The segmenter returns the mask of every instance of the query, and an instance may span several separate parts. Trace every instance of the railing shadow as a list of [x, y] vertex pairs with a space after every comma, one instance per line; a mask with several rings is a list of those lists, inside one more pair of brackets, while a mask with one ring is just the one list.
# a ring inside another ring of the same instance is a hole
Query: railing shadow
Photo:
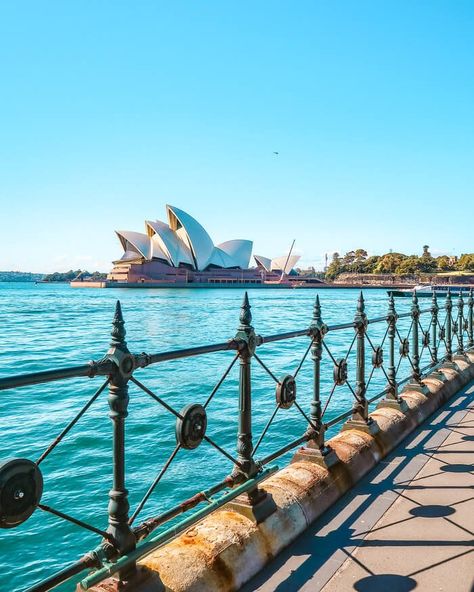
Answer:
[[[471, 541], [462, 540], [462, 545], [474, 546], [474, 534], [449, 518], [456, 513], [456, 505], [472, 500], [472, 496], [447, 505], [435, 504], [421, 504], [411, 499], [415, 506], [407, 517], [377, 528], [372, 528], [399, 496], [408, 496], [410, 490], [430, 490], [430, 485], [426, 483], [413, 486], [414, 478], [431, 457], [431, 453], [445, 440], [452, 431], [461, 431], [448, 427], [453, 422], [455, 426], [468, 412], [471, 398], [464, 393], [474, 390], [472, 382], [462, 393], [443, 407], [435, 416], [445, 416], [442, 424], [432, 421], [421, 426], [380, 464], [372, 470], [351, 492], [346, 494], [305, 532], [296, 542], [274, 559], [273, 563], [242, 588], [241, 592], [267, 591], [284, 592], [303, 589], [315, 592], [322, 589], [330, 579], [348, 558], [356, 562], [368, 575], [353, 583], [353, 589], [362, 592], [373, 592], [385, 589], [403, 592], [414, 589], [418, 585], [414, 576], [433, 567], [474, 551], [469, 549], [437, 563], [433, 562], [427, 567], [405, 576], [393, 573], [375, 574], [352, 554], [357, 547], [427, 547], [434, 545], [460, 548], [460, 540], [365, 540], [365, 534], [414, 520], [418, 517], [429, 518], [442, 518], [471, 535]], [[455, 467], [453, 472], [471, 470], [472, 465], [459, 463], [440, 467], [449, 473], [449, 466]], [[266, 582], [273, 578], [279, 582], [270, 588]], [[456, 485], [439, 486], [440, 489], [457, 489]], [[390, 564], [386, 566], [393, 571], [396, 566]], [[420, 457], [425, 459], [420, 465]]]

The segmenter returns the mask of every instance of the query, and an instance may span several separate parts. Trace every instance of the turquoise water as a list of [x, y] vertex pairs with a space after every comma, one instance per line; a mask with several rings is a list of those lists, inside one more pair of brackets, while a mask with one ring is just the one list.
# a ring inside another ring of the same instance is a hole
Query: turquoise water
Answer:
[[[153, 353], [226, 340], [235, 335], [243, 293], [240, 289], [180, 290], [75, 290], [66, 285], [0, 284], [0, 377], [85, 363], [91, 359], [100, 359], [107, 349], [116, 298], [121, 300], [126, 324], [128, 345], [131, 351]], [[111, 484], [111, 430], [106, 391], [41, 466], [45, 480], [42, 502], [106, 530], [108, 494]], [[35, 460], [100, 385], [101, 378], [82, 378], [3, 391], [0, 424], [1, 461], [17, 456]], [[30, 519], [15, 529], [0, 531], [0, 570], [9, 590], [21, 590], [49, 575], [97, 545], [98, 536], [37, 510]], [[174, 418], [144, 393], [131, 384], [127, 437], [127, 482], [132, 511], [175, 446]], [[165, 362], [136, 372], [136, 377], [178, 410], [192, 402], [203, 403], [233, 357], [232, 352], [221, 352], [184, 360]], [[232, 469], [231, 463], [205, 442], [195, 451], [180, 451], [139, 518], [148, 518], [224, 478]], [[317, 290], [249, 290], [255, 332], [266, 335], [307, 327]], [[208, 408], [208, 434], [231, 453], [235, 454], [238, 395], [238, 365], [234, 367]], [[294, 372], [308, 345], [307, 337], [261, 346], [257, 353], [277, 377]], [[259, 450], [260, 458], [301, 435], [307, 424], [294, 406], [288, 411], [280, 410]], [[275, 383], [255, 362], [253, 366], [253, 399], [254, 443], [275, 407]], [[319, 290], [324, 321], [329, 324], [348, 322], [354, 317], [358, 292], [350, 289]], [[298, 375], [298, 402], [308, 413], [311, 396], [312, 363], [309, 356]], [[367, 316], [375, 317], [386, 313], [387, 299], [384, 289], [365, 291]], [[353, 329], [328, 334], [327, 343], [334, 357], [343, 357], [353, 337]], [[352, 396], [347, 386], [337, 388], [325, 418], [329, 419], [350, 408]], [[325, 354], [322, 368], [324, 401], [332, 385], [332, 362]], [[384, 388], [386, 380], [381, 370], [376, 371], [370, 384], [368, 396]], [[387, 324], [380, 323], [369, 328], [374, 345], [381, 343]], [[354, 383], [354, 354], [348, 356], [350, 381]], [[401, 299], [399, 313], [408, 309], [410, 301]], [[402, 363], [400, 375], [408, 374], [407, 362]], [[402, 321], [399, 329], [407, 328], [410, 321]], [[74, 590], [71, 582], [59, 589]], [[372, 370], [368, 355], [367, 374]]]

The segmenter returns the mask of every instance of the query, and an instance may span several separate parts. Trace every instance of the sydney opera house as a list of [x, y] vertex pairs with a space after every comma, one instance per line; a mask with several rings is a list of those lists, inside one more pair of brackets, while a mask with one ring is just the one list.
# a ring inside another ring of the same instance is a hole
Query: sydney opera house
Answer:
[[235, 285], [242, 284], [268, 284], [285, 282], [291, 277], [293, 268], [300, 256], [291, 254], [273, 259], [255, 255], [254, 260], [255, 264], [251, 266], [252, 241], [244, 239], [229, 240], [216, 245], [201, 224], [188, 213], [173, 206], [166, 205], [167, 223], [159, 220], [145, 222], [145, 233], [130, 231], [115, 231], [123, 248], [123, 256], [114, 262], [114, 267], [107, 277], [107, 284], [150, 285], [170, 284], [174, 285], [203, 284]]

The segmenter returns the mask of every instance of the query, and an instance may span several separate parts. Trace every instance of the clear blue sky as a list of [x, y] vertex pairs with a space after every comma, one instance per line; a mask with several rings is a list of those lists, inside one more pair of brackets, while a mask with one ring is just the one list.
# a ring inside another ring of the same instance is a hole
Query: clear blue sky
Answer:
[[375, 254], [393, 250], [420, 253], [422, 244], [429, 244], [433, 253], [473, 252], [474, 124], [474, 1], [238, 1], [39, 1], [0, 2], [0, 269], [47, 271], [81, 267], [107, 270], [122, 251], [113, 229], [143, 230], [143, 220], [163, 218], [165, 202], [187, 210], [204, 224], [216, 242], [234, 238], [251, 238], [256, 253], [274, 257], [286, 252], [294, 237], [304, 263], [320, 265], [324, 253], [363, 247]]

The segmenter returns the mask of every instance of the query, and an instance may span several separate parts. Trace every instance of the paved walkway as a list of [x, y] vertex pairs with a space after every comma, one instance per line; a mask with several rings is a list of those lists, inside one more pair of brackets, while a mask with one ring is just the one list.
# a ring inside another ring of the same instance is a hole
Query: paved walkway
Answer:
[[360, 592], [407, 592], [414, 589], [421, 591], [474, 592], [474, 383], [454, 398], [377, 467], [350, 493], [345, 496], [288, 549], [275, 559], [271, 565], [243, 588], [242, 592], [319, 592], [343, 592], [353, 590]]

